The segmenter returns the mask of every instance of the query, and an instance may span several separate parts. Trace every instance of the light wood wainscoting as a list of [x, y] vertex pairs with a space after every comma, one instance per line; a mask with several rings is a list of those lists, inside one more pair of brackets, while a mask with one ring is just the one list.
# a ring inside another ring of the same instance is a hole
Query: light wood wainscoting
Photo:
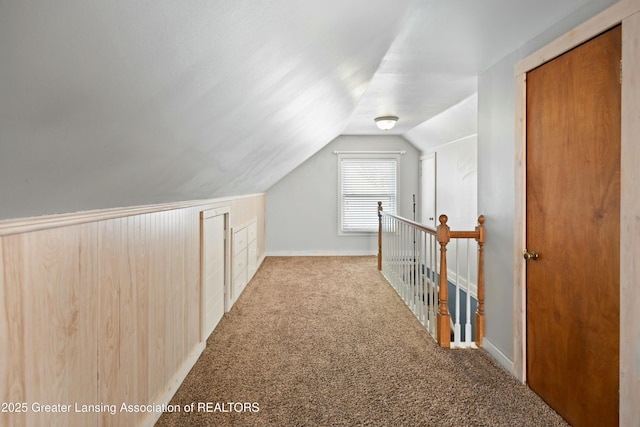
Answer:
[[[206, 346], [201, 338], [200, 211], [227, 206], [231, 227], [257, 217], [258, 262], [264, 259], [264, 194], [242, 197], [62, 215], [0, 222], [0, 405], [0, 426], [122, 426], [153, 425], [162, 412], [122, 412], [122, 405], [166, 404]], [[78, 412], [83, 405], [94, 405], [91, 412]], [[70, 412], [55, 413], [50, 411], [62, 409]]]

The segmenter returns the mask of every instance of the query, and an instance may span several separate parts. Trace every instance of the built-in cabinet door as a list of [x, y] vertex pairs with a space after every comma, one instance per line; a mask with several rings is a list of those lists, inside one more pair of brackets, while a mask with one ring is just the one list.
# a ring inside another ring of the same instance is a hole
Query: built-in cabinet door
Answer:
[[257, 267], [257, 224], [253, 221], [247, 228], [247, 238], [248, 242], [247, 247], [247, 268], [248, 278], [251, 278], [255, 274]]
[[234, 228], [232, 241], [233, 245], [233, 302], [235, 303], [244, 289], [255, 273], [257, 268], [257, 224], [255, 219], [250, 222]]
[[234, 256], [234, 284], [233, 288], [234, 296], [234, 303], [238, 299], [243, 290], [246, 285], [247, 281], [247, 249], [246, 247], [237, 252]]
[[225, 306], [225, 215], [222, 214], [203, 218], [203, 231], [202, 235], [203, 241], [203, 288], [204, 310], [204, 338], [206, 339], [215, 328], [224, 314]]

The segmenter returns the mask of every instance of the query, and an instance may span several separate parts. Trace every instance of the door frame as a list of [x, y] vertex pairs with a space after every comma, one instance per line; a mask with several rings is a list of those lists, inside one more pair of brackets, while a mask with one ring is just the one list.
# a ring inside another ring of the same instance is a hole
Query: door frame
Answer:
[[[420, 210], [420, 222], [434, 228], [438, 225], [436, 220], [437, 216], [437, 153], [434, 151], [421, 156], [420, 157], [420, 204], [419, 202]], [[424, 185], [424, 170], [425, 160], [429, 159], [433, 158], [434, 167], [433, 174], [434, 179], [433, 194], [433, 198], [434, 214], [432, 222], [427, 223], [423, 217], [425, 214], [424, 210], [425, 194], [426, 196]]]
[[621, 0], [609, 8], [517, 63], [515, 69], [515, 120], [515, 176], [514, 241], [513, 259], [514, 271], [514, 346], [513, 374], [522, 382], [526, 382], [526, 265], [522, 255], [526, 245], [526, 73], [617, 25], [622, 24], [622, 54], [621, 155], [620, 290], [620, 425], [631, 425], [640, 418], [640, 407], [636, 404], [640, 399], [640, 363], [640, 346], [636, 342], [640, 334], [640, 312], [636, 308], [640, 302], [640, 271], [632, 266], [640, 256], [640, 242], [633, 237], [640, 235], [640, 201], [637, 197], [634, 183], [640, 182], [640, 168], [634, 165], [636, 159], [640, 158], [640, 145], [636, 136], [640, 134], [640, 79], [632, 76], [640, 72], [640, 0]]
[[217, 216], [224, 215], [224, 235], [225, 239], [224, 246], [224, 312], [226, 313], [231, 309], [230, 292], [230, 229], [230, 207], [219, 207], [221, 208], [207, 209], [200, 212], [200, 299], [200, 334], [202, 342], [206, 342], [208, 336], [205, 336], [205, 315], [206, 311], [205, 302], [205, 262], [204, 258], [205, 254], [204, 224], [206, 219]]

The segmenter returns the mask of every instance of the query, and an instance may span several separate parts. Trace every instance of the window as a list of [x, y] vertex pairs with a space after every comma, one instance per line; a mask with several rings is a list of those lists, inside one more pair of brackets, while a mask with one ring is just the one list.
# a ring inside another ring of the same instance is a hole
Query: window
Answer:
[[397, 196], [397, 188], [396, 175], [398, 159], [398, 155], [362, 154], [352, 155], [342, 154], [338, 156], [339, 166], [339, 182], [340, 234], [355, 233], [370, 233], [378, 231], [377, 202], [381, 201], [384, 210], [396, 214]]

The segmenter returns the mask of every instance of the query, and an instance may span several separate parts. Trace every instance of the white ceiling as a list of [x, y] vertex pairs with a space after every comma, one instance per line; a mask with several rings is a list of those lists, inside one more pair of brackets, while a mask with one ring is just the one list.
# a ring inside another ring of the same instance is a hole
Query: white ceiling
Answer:
[[478, 73], [588, 0], [447, 0], [323, 0], [158, 0], [150, 1], [108, 0], [22, 1], [0, 0], [0, 219], [79, 210], [226, 196], [264, 191], [340, 134], [377, 134], [372, 118], [384, 114], [398, 115], [401, 121], [393, 133], [403, 134], [475, 93]]
[[423, 122], [465, 99], [477, 91], [477, 76], [487, 68], [574, 10], [588, 2], [587, 0], [538, 0], [534, 1], [512, 0], [420, 0], [415, 2], [400, 33], [385, 56], [344, 132], [348, 134], [376, 134], [381, 133], [372, 125], [374, 117], [382, 115], [394, 115], [401, 118], [392, 133], [403, 134]]

